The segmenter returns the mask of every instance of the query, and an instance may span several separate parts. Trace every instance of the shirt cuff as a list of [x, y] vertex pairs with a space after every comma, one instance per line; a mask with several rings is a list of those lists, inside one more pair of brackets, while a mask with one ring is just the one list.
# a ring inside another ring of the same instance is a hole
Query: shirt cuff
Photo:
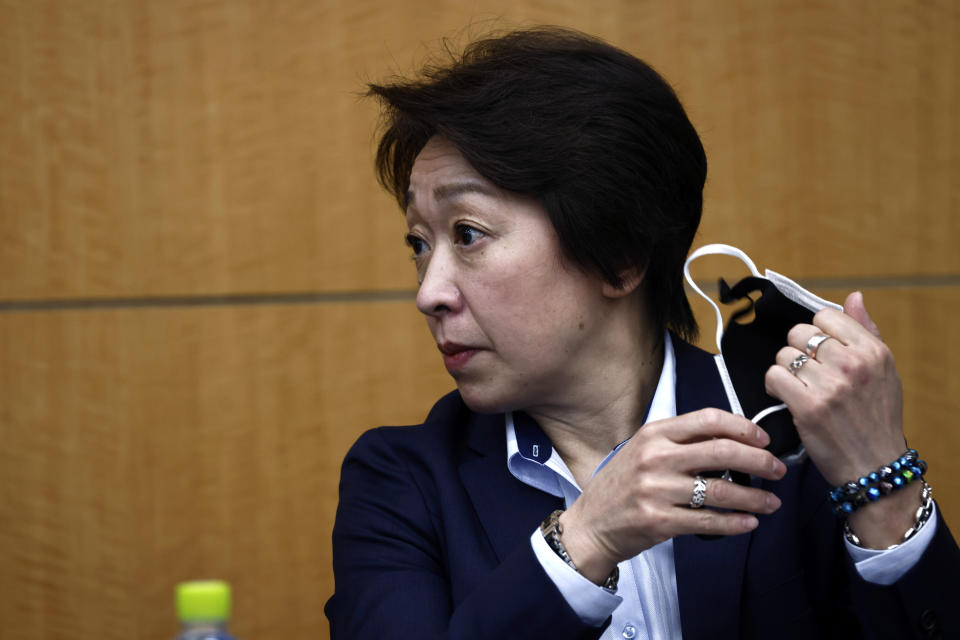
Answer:
[[607, 619], [620, 604], [623, 599], [595, 584], [568, 565], [551, 549], [538, 528], [531, 536], [531, 543], [534, 553], [547, 574], [559, 590], [568, 604], [583, 622], [588, 625], [598, 627]]
[[868, 582], [886, 586], [893, 584], [915, 565], [929, 545], [933, 538], [937, 527], [937, 509], [935, 504], [928, 522], [912, 537], [892, 550], [879, 550], [862, 548], [852, 544], [845, 538], [846, 547], [860, 576]]

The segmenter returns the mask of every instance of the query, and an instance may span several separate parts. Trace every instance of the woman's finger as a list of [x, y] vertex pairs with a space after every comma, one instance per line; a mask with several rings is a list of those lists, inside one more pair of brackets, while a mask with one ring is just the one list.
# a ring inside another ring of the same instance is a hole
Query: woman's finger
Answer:
[[811, 358], [800, 350], [792, 346], [788, 346], [780, 349], [775, 358], [776, 364], [784, 368], [798, 380], [806, 386], [810, 386], [816, 379], [818, 373], [824, 365], [816, 359]]
[[765, 431], [745, 418], [720, 409], [708, 408], [645, 425], [639, 433], [651, 437], [662, 435], [674, 443], [686, 443], [700, 441], [718, 437], [731, 439], [749, 445], [762, 448], [769, 444], [769, 437]]
[[813, 323], [820, 331], [837, 339], [845, 345], [852, 347], [877, 342], [880, 338], [865, 327], [856, 319], [846, 313], [832, 309], [823, 309], [814, 316]]
[[677, 531], [693, 534], [706, 535], [737, 535], [751, 531], [757, 527], [759, 522], [756, 516], [749, 514], [734, 512], [723, 512], [711, 509], [675, 509], [672, 515], [675, 520], [670, 526]]
[[679, 459], [675, 468], [693, 475], [701, 471], [722, 470], [732, 470], [772, 480], [780, 479], [787, 468], [775, 455], [764, 449], [725, 438], [717, 438], [712, 440], [682, 445], [677, 448], [675, 454]]
[[793, 411], [806, 390], [806, 384], [800, 380], [785, 367], [775, 363], [767, 371], [765, 375], [765, 391], [770, 395], [784, 402]]
[[881, 335], [878, 327], [872, 320], [866, 310], [862, 293], [857, 290], [848, 295], [843, 305], [844, 313], [853, 318], [868, 331], [877, 338], [881, 340]]
[[[705, 482], [706, 488], [703, 506], [762, 514], [774, 513], [781, 505], [781, 500], [771, 492], [755, 488], [745, 486], [719, 478], [706, 478]], [[674, 488], [671, 492], [674, 505], [689, 508], [694, 492], [696, 484], [696, 479], [689, 476], [678, 475], [671, 483]]]
[[810, 358], [822, 363], [830, 360], [832, 355], [836, 354], [845, 347], [844, 343], [839, 339], [829, 335], [816, 326], [808, 324], [797, 324], [788, 332], [787, 339], [788, 345], [805, 354]]

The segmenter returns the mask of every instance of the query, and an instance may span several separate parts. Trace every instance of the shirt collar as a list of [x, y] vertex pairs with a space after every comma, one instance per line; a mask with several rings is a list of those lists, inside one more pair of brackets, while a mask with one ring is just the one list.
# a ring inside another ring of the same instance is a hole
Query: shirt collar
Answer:
[[[507, 412], [505, 416], [507, 449], [507, 465], [512, 475], [523, 483], [562, 498], [565, 494], [564, 489], [576, 488], [576, 493], [580, 490], [566, 466], [536, 422], [524, 412]], [[676, 373], [675, 356], [670, 334], [666, 331], [664, 341], [664, 360], [656, 389], [642, 424], [676, 416]], [[607, 455], [594, 472], [599, 471], [627, 441], [619, 444]]]

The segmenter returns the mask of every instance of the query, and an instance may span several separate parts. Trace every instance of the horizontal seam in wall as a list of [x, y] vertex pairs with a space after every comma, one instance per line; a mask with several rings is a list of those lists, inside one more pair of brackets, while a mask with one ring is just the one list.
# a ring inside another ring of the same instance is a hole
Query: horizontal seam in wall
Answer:
[[[929, 276], [888, 276], [866, 277], [820, 278], [802, 278], [795, 280], [798, 284], [807, 289], [814, 290], [838, 290], [849, 291], [875, 289], [917, 288], [941, 288], [960, 287], [960, 275], [949, 274]], [[715, 293], [719, 288], [716, 281], [706, 281], [696, 280], [697, 284], [707, 293]]]
[[[37, 300], [18, 300], [0, 301], [0, 313], [42, 311], [67, 311], [153, 308], [288, 305], [353, 304], [385, 302], [410, 302], [416, 299], [416, 290], [384, 290], [255, 294], [226, 294], [130, 297], [122, 298], [72, 298]], [[893, 276], [866, 278], [813, 278], [796, 280], [801, 286], [814, 290], [840, 290], [844, 291], [901, 288], [933, 288], [960, 287], [960, 275], [940, 275], [936, 276]], [[706, 293], [715, 293], [718, 288], [715, 281], [696, 281]]]
[[0, 301], [0, 312], [47, 311], [60, 311], [189, 307], [246, 306], [267, 305], [300, 305], [414, 301], [417, 292], [410, 290], [385, 290], [376, 291], [313, 292], [303, 293], [245, 294], [160, 296], [116, 298], [62, 299], [10, 301]]

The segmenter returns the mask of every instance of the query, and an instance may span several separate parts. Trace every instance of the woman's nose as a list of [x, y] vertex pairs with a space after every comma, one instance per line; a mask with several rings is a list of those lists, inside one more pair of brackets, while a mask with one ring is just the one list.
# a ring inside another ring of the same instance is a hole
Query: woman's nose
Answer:
[[435, 316], [457, 311], [460, 306], [461, 294], [456, 282], [456, 271], [452, 261], [445, 256], [443, 251], [437, 251], [430, 259], [426, 267], [418, 289], [416, 303], [419, 310], [427, 316]]

